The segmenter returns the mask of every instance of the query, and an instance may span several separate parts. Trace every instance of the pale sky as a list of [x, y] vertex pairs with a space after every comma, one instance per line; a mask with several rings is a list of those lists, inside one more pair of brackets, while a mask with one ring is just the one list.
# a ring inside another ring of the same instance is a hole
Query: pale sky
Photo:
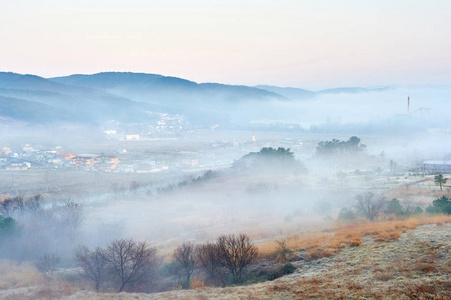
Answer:
[[449, 85], [451, 81], [451, 0], [413, 0], [348, 0], [324, 1], [320, 0], [236, 1], [196, 0], [192, 1], [152, 0], [0, 0], [0, 70], [40, 75], [46, 77], [67, 75], [76, 73], [89, 74], [104, 71], [126, 71], [152, 73], [180, 77], [198, 82], [214, 82], [251, 85], [266, 84], [314, 89], [343, 86], [363, 86], [421, 84]]

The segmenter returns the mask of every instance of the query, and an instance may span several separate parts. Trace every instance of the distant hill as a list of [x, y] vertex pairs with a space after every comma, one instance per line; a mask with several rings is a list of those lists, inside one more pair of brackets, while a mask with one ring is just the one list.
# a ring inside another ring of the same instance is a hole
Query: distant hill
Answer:
[[62, 109], [58, 109], [45, 104], [15, 98], [0, 96], [0, 118], [3, 120], [15, 120], [36, 123], [47, 123], [54, 121], [74, 120], [77, 115], [71, 115], [70, 111]]
[[302, 100], [312, 98], [314, 97], [316, 93], [315, 92], [303, 89], [288, 87], [281, 87], [265, 85], [257, 85], [256, 88], [265, 90], [273, 92], [281, 95], [292, 100]]
[[150, 118], [146, 111], [151, 110], [153, 107], [147, 104], [135, 102], [123, 97], [118, 96], [99, 89], [67, 85], [59, 83], [34, 75], [24, 75], [13, 73], [0, 73], [0, 94], [2, 101], [2, 107], [1, 114], [6, 117], [32, 123], [49, 123], [59, 121], [82, 123], [96, 123], [111, 119], [129, 122], [138, 121], [142, 121]]
[[261, 89], [273, 92], [281, 95], [292, 100], [301, 100], [310, 99], [322, 94], [351, 94], [373, 92], [378, 92], [383, 91], [389, 89], [388, 87], [370, 88], [352, 87], [345, 87], [328, 89], [317, 91], [311, 91], [303, 89], [287, 87], [281, 87], [265, 85], [258, 85], [254, 87]]
[[215, 83], [206, 83], [200, 84], [184, 79], [153, 74], [121, 72], [104, 72], [91, 75], [74, 75], [63, 77], [50, 78], [50, 80], [63, 84], [102, 89], [115, 94], [131, 98], [138, 101], [169, 105], [182, 103], [188, 101], [204, 102], [219, 101], [267, 100], [272, 99], [285, 100], [285, 97], [270, 91], [263, 90], [246, 86], [227, 85]]
[[383, 91], [389, 89], [388, 87], [371, 88], [351, 87], [342, 87], [340, 88], [327, 89], [316, 92], [319, 94], [339, 94], [346, 93], [350, 94], [361, 93], [374, 92], [378, 92]]
[[53, 81], [64, 84], [95, 88], [99, 88], [105, 90], [116, 90], [120, 89], [124, 90], [139, 89], [144, 90], [155, 89], [159, 90], [168, 88], [175, 89], [188, 89], [197, 87], [197, 83], [179, 78], [173, 77], [168, 77], [160, 75], [142, 73], [120, 72], [104, 72], [90, 75], [81, 75], [79, 74], [62, 77], [48, 78]]
[[67, 85], [59, 83], [34, 75], [24, 75], [15, 73], [7, 72], [0, 72], [0, 88], [15, 89], [26, 90], [43, 91], [60, 93], [77, 94], [91, 94], [102, 93], [101, 91], [97, 91], [93, 89], [88, 89], [84, 87], [74, 86]]
[[128, 123], [151, 122], [157, 117], [149, 112], [167, 113], [184, 115], [191, 124], [206, 126], [219, 124], [237, 126], [260, 120], [298, 119], [300, 114], [292, 109], [290, 102], [311, 99], [321, 94], [346, 93], [363, 93], [383, 90], [384, 88], [373, 89], [363, 88], [338, 88], [315, 92], [296, 88], [261, 85], [254, 87], [213, 83], [200, 83], [180, 78], [154, 74], [123, 72], [106, 72], [89, 75], [73, 75], [48, 79], [34, 75], [25, 75], [8, 72], [0, 72], [0, 95], [2, 99], [2, 116], [31, 123], [46, 123], [63, 120], [68, 122], [97, 124], [111, 120]]

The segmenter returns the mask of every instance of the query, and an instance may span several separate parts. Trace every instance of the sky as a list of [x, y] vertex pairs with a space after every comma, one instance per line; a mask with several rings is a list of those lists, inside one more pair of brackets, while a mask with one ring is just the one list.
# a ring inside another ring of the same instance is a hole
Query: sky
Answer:
[[157, 0], [0, 0], [0, 70], [47, 77], [68, 75], [76, 73], [89, 74], [105, 71], [125, 71], [150, 73], [180, 77], [198, 82], [214, 82], [249, 85], [265, 84], [313, 89], [318, 89], [342, 86], [426, 85], [448, 85], [451, 81], [451, 0], [413, 0], [345, 0], [329, 1], [317, 0], [239, 1], [195, 0], [191, 1]]

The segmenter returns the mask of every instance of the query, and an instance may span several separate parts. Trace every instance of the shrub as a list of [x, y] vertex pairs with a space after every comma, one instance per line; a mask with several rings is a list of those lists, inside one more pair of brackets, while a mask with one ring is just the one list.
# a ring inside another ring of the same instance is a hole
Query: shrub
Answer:
[[400, 203], [398, 199], [392, 199], [392, 200], [388, 202], [386, 209], [386, 213], [393, 214], [394, 214], [398, 216], [404, 215], [406, 212], [404, 208]]
[[205, 285], [203, 281], [196, 279], [191, 282], [190, 288], [193, 289], [200, 289], [205, 287]]
[[444, 196], [440, 197], [442, 198], [438, 198], [434, 200], [433, 199], [432, 207], [431, 205], [426, 208], [426, 212], [433, 214], [439, 213], [450, 214], [451, 214], [451, 200]]
[[296, 269], [296, 267], [291, 263], [287, 263], [283, 265], [281, 271], [282, 274], [285, 275], [289, 274], [294, 273], [294, 272]]
[[15, 228], [15, 225], [16, 223], [14, 219], [10, 217], [6, 217], [6, 218], [1, 215], [0, 216], [0, 241], [3, 238], [11, 235]]
[[414, 211], [415, 214], [419, 214], [423, 213], [423, 209], [421, 207], [417, 206]]
[[351, 220], [356, 218], [356, 215], [354, 211], [345, 207], [341, 209], [338, 215], [338, 219], [343, 220]]
[[289, 260], [293, 258], [293, 252], [287, 245], [287, 241], [286, 239], [276, 240], [277, 246], [278, 244], [276, 251], [275, 249], [274, 255], [276, 259], [279, 263], [285, 263], [289, 261]]
[[307, 260], [319, 259], [321, 258], [333, 256], [337, 251], [337, 249], [327, 248], [329, 249], [312, 248], [314, 249], [310, 249], [307, 256]]
[[361, 246], [362, 243], [360, 238], [355, 238], [357, 239], [353, 239], [350, 243], [349, 246], [352, 247], [357, 247]]
[[41, 272], [43, 273], [47, 273], [52, 275], [61, 259], [57, 256], [54, 254], [46, 254], [41, 257], [38, 260], [35, 264], [36, 268]]

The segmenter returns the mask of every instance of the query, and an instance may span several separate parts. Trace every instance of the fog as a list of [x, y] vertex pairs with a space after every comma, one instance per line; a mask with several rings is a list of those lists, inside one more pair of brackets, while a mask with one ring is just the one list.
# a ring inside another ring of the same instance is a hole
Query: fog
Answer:
[[[19, 261], [33, 261], [47, 253], [55, 253], [62, 258], [62, 268], [75, 268], [73, 254], [77, 246], [104, 247], [115, 239], [130, 238], [147, 241], [157, 249], [166, 262], [170, 261], [172, 251], [183, 242], [203, 243], [213, 241], [222, 234], [246, 233], [259, 245], [333, 223], [342, 207], [354, 207], [354, 196], [365, 191], [377, 191], [388, 196], [398, 187], [420, 181], [426, 175], [423, 166], [424, 160], [450, 160], [451, 87], [417, 87], [343, 88], [307, 93], [277, 94], [270, 89], [194, 83], [172, 78], [169, 83], [147, 85], [148, 76], [141, 74], [144, 79], [138, 86], [135, 79], [120, 78], [113, 82], [82, 77], [74, 82], [74, 78], [33, 79], [48, 85], [0, 84], [0, 99], [4, 109], [0, 121], [1, 155], [0, 184], [3, 215], [14, 218], [21, 233], [11, 243], [2, 243], [0, 254], [6, 258]], [[21, 204], [11, 210], [5, 210], [4, 199], [31, 199], [36, 195], [42, 195], [42, 203], [34, 211]], [[414, 197], [401, 194], [400, 199], [411, 206], [425, 208], [433, 197]], [[332, 154], [324, 155], [318, 149], [320, 144], [331, 141], [344, 146]], [[262, 149], [273, 149], [276, 156], [265, 157]], [[27, 110], [21, 104], [33, 102], [36, 110]], [[80, 217], [74, 222], [67, 217], [75, 212]], [[351, 137], [357, 137], [358, 143], [349, 148]]]

